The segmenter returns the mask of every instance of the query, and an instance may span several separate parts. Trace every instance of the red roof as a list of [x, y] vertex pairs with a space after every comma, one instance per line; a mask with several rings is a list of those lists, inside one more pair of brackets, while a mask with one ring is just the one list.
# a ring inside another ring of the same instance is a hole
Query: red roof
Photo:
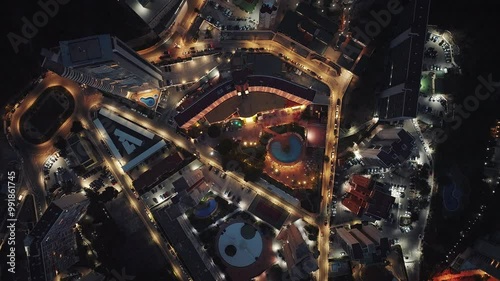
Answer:
[[142, 190], [152, 186], [162, 175], [172, 172], [182, 161], [182, 159], [178, 153], [173, 153], [175, 154], [170, 155], [142, 174], [135, 180], [133, 181], [133, 185], [137, 191], [142, 191]]
[[363, 176], [359, 175], [353, 175], [351, 182], [351, 184], [353, 184], [367, 189], [371, 189], [371, 186], [372, 180]]
[[390, 212], [390, 209], [395, 200], [395, 198], [388, 194], [374, 187], [374, 182], [369, 178], [364, 177], [360, 175], [353, 175], [353, 176], [350, 182], [351, 188], [346, 197], [342, 202], [343, 205], [358, 216], [365, 214], [372, 217], [377, 218], [375, 219], [387, 218]]
[[353, 213], [359, 216], [362, 214], [362, 209], [363, 201], [359, 198], [355, 196], [348, 194], [348, 196], [344, 199], [342, 200], [342, 204], [347, 208]]

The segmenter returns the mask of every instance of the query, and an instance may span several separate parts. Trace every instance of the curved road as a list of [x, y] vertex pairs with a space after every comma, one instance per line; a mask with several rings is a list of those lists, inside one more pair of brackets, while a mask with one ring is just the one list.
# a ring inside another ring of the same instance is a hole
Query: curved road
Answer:
[[[68, 136], [72, 120], [81, 120], [87, 128], [94, 128], [89, 114], [91, 107], [105, 105], [128, 119], [141, 124], [160, 136], [193, 153], [199, 150], [202, 163], [214, 165], [217, 161], [206, 147], [196, 146], [159, 122], [148, 119], [127, 109], [113, 101], [92, 93], [90, 89], [82, 91], [78, 84], [58, 76], [49, 74], [27, 97], [12, 116], [11, 126], [12, 142], [23, 149], [20, 153], [24, 160], [24, 172], [31, 191], [35, 194], [39, 212], [43, 212], [47, 206], [43, 184], [42, 167], [47, 157], [56, 151], [53, 145], [54, 138], [59, 135]], [[68, 89], [75, 100], [75, 112], [59, 129], [52, 139], [40, 145], [31, 145], [23, 140], [19, 131], [19, 120], [22, 113], [31, 106], [41, 92], [46, 88], [53, 85], [61, 85]], [[339, 75], [334, 71], [325, 71], [325, 65], [300, 56], [274, 41], [267, 40], [257, 41], [234, 40], [220, 42], [223, 49], [232, 50], [239, 47], [262, 47], [277, 56], [281, 53], [294, 61], [323, 76], [321, 80], [330, 88], [330, 99], [327, 128], [327, 143], [325, 154], [330, 158], [332, 151], [336, 154], [338, 135], [338, 125], [335, 129], [335, 123], [340, 124], [335, 112], [338, 99], [341, 99], [351, 81], [353, 74], [343, 69]], [[317, 225], [320, 229], [320, 236], [318, 240], [318, 247], [320, 251], [319, 263], [320, 269], [316, 274], [317, 280], [328, 280], [329, 224], [327, 208], [331, 203], [329, 180], [336, 172], [327, 163], [324, 167], [321, 195], [322, 199], [319, 215], [309, 213], [302, 208], [296, 207], [267, 189], [253, 183], [249, 184], [258, 192], [267, 196], [274, 203], [285, 209], [294, 215], [301, 217], [309, 223]], [[135, 196], [131, 189], [131, 181], [116, 164], [103, 149], [93, 132], [91, 136], [92, 142], [99, 148], [99, 152], [124, 189], [131, 204], [168, 260], [173, 264], [176, 275], [183, 280], [189, 279], [184, 273], [177, 259], [169, 251], [169, 245], [161, 241], [160, 235], [153, 224], [149, 219], [142, 202], [136, 201]], [[168, 40], [164, 40], [158, 44], [139, 53], [149, 60], [159, 55], [168, 48]], [[194, 8], [189, 8], [184, 18], [189, 19], [188, 24], [195, 18]], [[201, 7], [200, 0], [187, 1], [190, 7]], [[233, 174], [237, 178], [243, 183], [242, 175]], [[338, 109], [338, 116], [341, 116], [341, 104]], [[173, 31], [186, 28], [180, 27]], [[222, 168], [217, 163], [215, 167]]]

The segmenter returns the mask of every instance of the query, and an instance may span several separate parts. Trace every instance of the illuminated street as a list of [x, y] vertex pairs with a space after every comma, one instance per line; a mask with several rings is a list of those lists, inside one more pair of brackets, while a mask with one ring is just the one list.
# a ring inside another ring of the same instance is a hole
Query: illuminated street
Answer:
[[[0, 197], [7, 203], [0, 211], [0, 255], [2, 281], [105, 280], [262, 281], [403, 280], [500, 280], [498, 212], [494, 212], [500, 192], [500, 119], [492, 55], [485, 59], [478, 54], [490, 54], [494, 38], [482, 34], [493, 25], [478, 5], [424, 0], [403, 1], [197, 0], [130, 0], [102, 2], [91, 0], [83, 2], [43, 1], [28, 4], [8, 3], [5, 10], [9, 13], [6, 56], [8, 72], [3, 108], [3, 129]], [[471, 19], [471, 14], [481, 15], [482, 20]]]

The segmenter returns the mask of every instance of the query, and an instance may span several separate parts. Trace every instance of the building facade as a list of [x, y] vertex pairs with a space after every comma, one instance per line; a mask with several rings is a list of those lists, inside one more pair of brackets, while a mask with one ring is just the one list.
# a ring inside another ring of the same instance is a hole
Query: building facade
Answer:
[[262, 4], [261, 8], [259, 12], [259, 27], [265, 29], [269, 29], [271, 25], [274, 21], [276, 17], [278, 8], [276, 4], [276, 1], [272, 0], [264, 0]]
[[371, 141], [369, 145], [359, 151], [364, 163], [368, 166], [388, 168], [394, 167], [403, 163], [409, 158], [415, 148], [415, 138], [402, 128], [393, 128], [391, 129], [386, 129], [379, 132], [377, 134]]
[[316, 258], [309, 249], [297, 227], [293, 223], [287, 227], [283, 229], [277, 237], [277, 239], [281, 240], [283, 244], [283, 254], [288, 270], [290, 276], [290, 280], [294, 281], [305, 280], [309, 277], [311, 273], [319, 269]]
[[149, 89], [156, 89], [162, 86], [163, 77], [161, 71], [143, 58], [119, 39], [108, 34], [85, 37], [68, 41], [61, 41], [59, 45], [59, 54], [54, 54], [45, 50], [41, 52], [45, 58], [42, 66], [64, 77], [75, 81], [79, 83], [88, 85], [104, 91], [126, 97], [129, 92], [136, 92]]
[[357, 225], [350, 229], [349, 230], [342, 227], [336, 229], [336, 238], [351, 259], [359, 261], [363, 263], [368, 263], [375, 262], [384, 257], [385, 257], [390, 248], [388, 239], [382, 236], [380, 232], [373, 225], [369, 224], [367, 225]]
[[392, 205], [395, 201], [395, 198], [384, 192], [384, 186], [382, 183], [374, 181], [369, 178], [364, 177], [360, 175], [353, 175], [352, 179], [349, 182], [350, 188], [342, 202], [343, 205], [359, 217], [365, 216], [373, 218], [377, 220], [384, 219], [388, 219]]
[[74, 228], [76, 224], [86, 212], [89, 202], [85, 195], [81, 193], [76, 193], [61, 198], [53, 202], [44, 213], [31, 232], [29, 233], [24, 242], [28, 259], [31, 281], [52, 281], [58, 273], [67, 269], [79, 260], [77, 250]]
[[430, 7], [430, 0], [415, 0], [406, 5], [405, 9], [401, 14], [395, 31], [395, 35], [389, 45], [389, 54], [386, 74], [385, 89], [381, 91], [378, 103], [378, 113], [381, 121], [393, 122], [408, 119], [415, 118], [417, 114], [417, 107], [420, 88], [420, 83], [424, 48], [427, 31], [427, 24]]

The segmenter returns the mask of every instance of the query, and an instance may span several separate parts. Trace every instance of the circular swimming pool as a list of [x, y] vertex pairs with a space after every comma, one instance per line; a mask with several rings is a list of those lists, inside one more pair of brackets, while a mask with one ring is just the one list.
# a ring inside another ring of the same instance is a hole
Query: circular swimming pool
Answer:
[[290, 164], [296, 162], [301, 157], [303, 148], [303, 143], [301, 138], [298, 134], [294, 133], [288, 133], [272, 138], [269, 144], [268, 150], [273, 158], [277, 161], [286, 164]]

